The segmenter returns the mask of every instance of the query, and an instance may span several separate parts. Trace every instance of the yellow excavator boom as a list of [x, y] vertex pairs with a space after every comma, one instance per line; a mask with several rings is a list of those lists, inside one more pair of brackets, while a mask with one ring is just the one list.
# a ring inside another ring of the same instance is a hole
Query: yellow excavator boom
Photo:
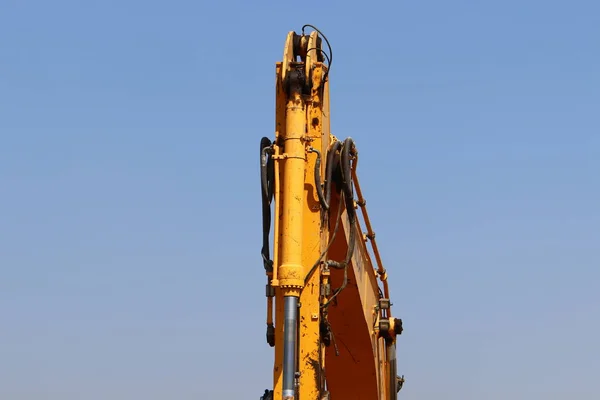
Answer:
[[[352, 138], [338, 139], [330, 131], [329, 78], [333, 57], [327, 38], [313, 25], [305, 25], [300, 33], [288, 32], [281, 61], [276, 63], [276, 85], [275, 136], [273, 140], [263, 136], [260, 146], [260, 162], [263, 215], [263, 239], [262, 256], [267, 278], [267, 342], [274, 350], [273, 386], [265, 391], [262, 400], [395, 400], [404, 380], [396, 371], [396, 338], [402, 331], [402, 320], [393, 317], [386, 272], [378, 250], [357, 175], [358, 147]], [[269, 245], [272, 226], [273, 230], [273, 246]]]

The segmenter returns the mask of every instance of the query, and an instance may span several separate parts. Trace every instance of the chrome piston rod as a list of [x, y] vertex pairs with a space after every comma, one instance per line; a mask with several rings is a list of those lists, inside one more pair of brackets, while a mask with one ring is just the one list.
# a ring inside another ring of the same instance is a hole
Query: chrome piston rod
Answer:
[[297, 339], [298, 307], [298, 298], [294, 296], [286, 296], [284, 299], [284, 343], [283, 366], [283, 387], [282, 394], [283, 400], [293, 400], [295, 392], [296, 359]]

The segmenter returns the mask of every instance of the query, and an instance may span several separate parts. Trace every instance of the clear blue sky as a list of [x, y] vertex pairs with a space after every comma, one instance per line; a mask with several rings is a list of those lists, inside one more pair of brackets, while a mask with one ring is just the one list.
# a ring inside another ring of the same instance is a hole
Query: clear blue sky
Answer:
[[260, 256], [261, 230], [258, 159], [259, 138], [274, 135], [274, 63], [281, 58], [286, 33], [310, 22], [322, 29], [332, 43], [332, 130], [340, 137], [353, 136], [361, 152], [360, 174], [390, 278], [395, 308], [406, 324], [399, 346], [399, 372], [406, 376], [403, 400], [599, 399], [598, 374], [600, 364], [600, 7], [596, 1], [463, 1], [329, 2], [61, 1], [7, 1], [1, 6], [0, 91], [0, 398], [9, 400], [256, 399], [271, 382], [272, 352], [264, 340], [265, 280]]

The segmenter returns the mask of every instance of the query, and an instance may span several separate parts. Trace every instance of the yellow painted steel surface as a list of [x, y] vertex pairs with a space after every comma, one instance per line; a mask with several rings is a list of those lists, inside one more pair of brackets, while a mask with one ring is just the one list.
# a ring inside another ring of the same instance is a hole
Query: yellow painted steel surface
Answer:
[[[273, 297], [268, 298], [267, 325], [274, 326], [274, 360], [272, 393], [267, 390], [265, 399], [282, 399], [284, 364], [284, 296], [299, 297], [295, 363], [295, 400], [346, 400], [351, 399], [396, 400], [397, 379], [394, 360], [396, 337], [402, 331], [401, 320], [392, 317], [386, 271], [383, 267], [358, 181], [356, 169], [358, 156], [353, 140], [340, 141], [330, 133], [329, 94], [329, 74], [331, 59], [323, 49], [322, 40], [315, 28], [311, 35], [288, 33], [281, 62], [276, 63], [275, 141], [267, 148], [274, 166], [272, 179], [274, 213], [273, 222], [274, 234], [272, 270], [266, 270]], [[366, 234], [358, 218], [358, 210], [362, 212]], [[367, 246], [370, 241], [376, 265]], [[348, 256], [349, 263], [341, 262]]]

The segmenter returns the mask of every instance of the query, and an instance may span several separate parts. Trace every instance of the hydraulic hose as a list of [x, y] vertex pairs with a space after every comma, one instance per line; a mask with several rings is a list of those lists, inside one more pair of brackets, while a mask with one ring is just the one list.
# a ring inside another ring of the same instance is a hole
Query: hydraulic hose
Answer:
[[328, 261], [329, 266], [340, 269], [345, 267], [350, 261], [354, 251], [355, 245], [355, 238], [356, 234], [355, 230], [356, 220], [356, 211], [354, 207], [354, 196], [352, 174], [351, 154], [354, 150], [354, 142], [352, 138], [346, 138], [342, 146], [340, 158], [340, 170], [342, 181], [342, 189], [344, 196], [345, 207], [349, 221], [350, 227], [348, 248], [345, 260], [342, 262]]
[[270, 258], [269, 243], [269, 238], [271, 222], [271, 203], [274, 193], [274, 164], [273, 159], [268, 155], [272, 155], [273, 149], [271, 141], [268, 138], [262, 137], [260, 145], [260, 163], [262, 210], [262, 219], [263, 241], [261, 252], [264, 267], [267, 274], [267, 288], [266, 292], [267, 298], [267, 329], [266, 338], [268, 343], [272, 348], [275, 344], [275, 330], [273, 322], [273, 300], [274, 292], [271, 285], [271, 276], [273, 272], [273, 262]]
[[269, 238], [271, 222], [271, 203], [273, 196], [274, 165], [273, 160], [269, 155], [273, 152], [271, 140], [263, 136], [260, 143], [260, 156], [261, 184], [262, 206], [262, 224], [263, 242], [261, 251], [264, 267], [267, 272], [272, 272], [273, 268], [273, 263], [270, 258], [269, 243]]
[[325, 198], [324, 191], [321, 182], [320, 170], [321, 168], [321, 153], [317, 149], [310, 147], [309, 151], [318, 154], [315, 162], [314, 173], [314, 177], [317, 194], [322, 208], [327, 211], [329, 209], [329, 205]]
[[335, 161], [338, 156], [337, 153], [342, 144], [340, 141], [335, 141], [330, 147], [327, 155], [325, 177], [325, 186], [324, 190], [325, 194], [325, 200], [326, 204], [330, 205], [332, 183], [333, 175], [333, 171], [336, 164]]
[[[347, 253], [345, 259], [341, 262], [329, 260], [325, 263], [330, 267], [344, 270], [343, 283], [325, 303], [320, 307], [326, 308], [330, 303], [346, 286], [348, 282], [348, 273], [347, 269], [353, 255], [355, 247], [356, 233], [356, 211], [354, 207], [354, 196], [352, 172], [352, 157], [355, 151], [355, 146], [352, 138], [347, 138], [341, 146], [339, 161], [342, 191], [342, 196], [344, 200], [344, 204], [348, 218], [350, 227]], [[335, 154], [330, 154], [328, 155], [335, 158]], [[332, 171], [333, 165], [330, 166]]]

